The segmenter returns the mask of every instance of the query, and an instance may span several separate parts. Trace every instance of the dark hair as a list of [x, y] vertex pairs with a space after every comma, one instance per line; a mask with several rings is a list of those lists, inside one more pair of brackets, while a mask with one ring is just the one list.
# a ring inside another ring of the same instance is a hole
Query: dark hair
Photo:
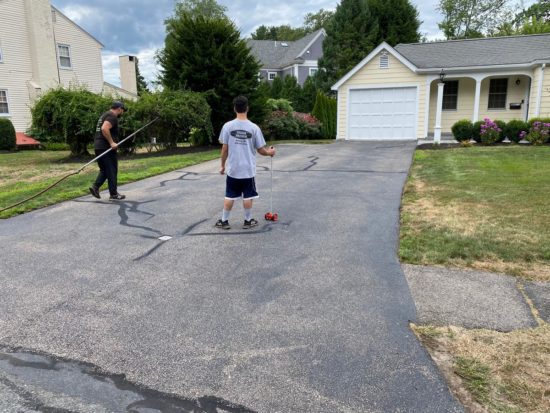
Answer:
[[241, 96], [236, 97], [233, 102], [235, 110], [238, 113], [244, 113], [247, 111], [248, 107], [248, 100], [246, 97], [241, 95]]
[[126, 110], [126, 106], [122, 103], [124, 102], [118, 101], [114, 101], [111, 105], [111, 109], [117, 109], [122, 108], [125, 112]]

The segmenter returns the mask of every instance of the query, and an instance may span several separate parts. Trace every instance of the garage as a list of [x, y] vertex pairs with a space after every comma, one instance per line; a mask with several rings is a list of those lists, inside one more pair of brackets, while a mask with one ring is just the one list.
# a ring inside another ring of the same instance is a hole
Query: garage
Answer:
[[417, 87], [385, 87], [384, 88], [350, 89], [349, 94], [348, 127], [348, 139], [367, 140], [386, 139], [416, 139], [417, 99]]

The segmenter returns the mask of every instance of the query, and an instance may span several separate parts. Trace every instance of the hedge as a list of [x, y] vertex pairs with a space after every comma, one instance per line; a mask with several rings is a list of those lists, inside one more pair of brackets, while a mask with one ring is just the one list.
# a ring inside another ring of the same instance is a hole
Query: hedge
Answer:
[[16, 149], [16, 132], [12, 123], [10, 119], [4, 118], [0, 118], [0, 150], [12, 150]]
[[321, 131], [323, 138], [330, 139], [335, 139], [336, 135], [337, 102], [336, 99], [331, 98], [319, 91], [315, 103], [312, 113], [313, 116], [321, 122]]

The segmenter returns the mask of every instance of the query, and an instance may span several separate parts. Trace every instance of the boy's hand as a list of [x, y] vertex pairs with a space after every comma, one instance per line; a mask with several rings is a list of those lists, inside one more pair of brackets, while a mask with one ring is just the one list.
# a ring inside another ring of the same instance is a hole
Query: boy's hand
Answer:
[[275, 146], [272, 146], [269, 148], [271, 153], [270, 152], [270, 156], [273, 156], [271, 157], [275, 156], [276, 151], [274, 147]]
[[225, 174], [225, 167], [223, 166], [221, 167], [220, 168], [220, 174], [223, 175]]

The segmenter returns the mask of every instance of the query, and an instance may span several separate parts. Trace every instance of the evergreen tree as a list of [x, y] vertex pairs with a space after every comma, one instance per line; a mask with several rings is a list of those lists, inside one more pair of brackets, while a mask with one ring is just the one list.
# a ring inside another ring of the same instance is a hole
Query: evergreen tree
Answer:
[[138, 96], [142, 96], [144, 92], [145, 93], [148, 93], [149, 91], [147, 83], [145, 79], [141, 74], [139, 68], [139, 64], [136, 58], [136, 76], [137, 86]]
[[333, 17], [325, 30], [327, 34], [323, 46], [323, 56], [319, 61], [320, 68], [326, 72], [322, 76], [326, 76], [325, 84], [334, 83], [363, 59], [377, 46], [378, 32], [377, 22], [370, 9], [367, 0], [344, 0], [338, 5]]
[[392, 47], [400, 43], [415, 43], [419, 41], [421, 36], [419, 32], [419, 28], [421, 23], [418, 19], [418, 10], [414, 7], [409, 0], [367, 0], [372, 13], [378, 22], [378, 35], [376, 41], [376, 45], [384, 41], [391, 45]]
[[315, 78], [311, 76], [306, 79], [306, 80], [302, 88], [301, 98], [296, 110], [300, 112], [311, 113], [314, 105], [318, 89], [316, 85]]
[[198, 92], [204, 92], [212, 110], [212, 122], [216, 136], [224, 123], [234, 117], [232, 101], [238, 95], [248, 96], [251, 107], [251, 118], [259, 122], [258, 115], [262, 108], [257, 91], [259, 66], [234, 24], [225, 17], [212, 17], [193, 14], [177, 8], [174, 16], [165, 22], [167, 32], [164, 48], [156, 55], [161, 68], [160, 82], [166, 88], [175, 90], [186, 89]]
[[283, 97], [282, 95], [283, 91], [283, 86], [284, 86], [282, 78], [280, 76], [276, 76], [274, 80], [271, 83], [271, 98], [275, 99], [279, 99]]
[[283, 82], [283, 86], [282, 90], [281, 97], [290, 101], [293, 107], [297, 110], [301, 97], [301, 87], [298, 83], [296, 78], [293, 76], [285, 76]]

